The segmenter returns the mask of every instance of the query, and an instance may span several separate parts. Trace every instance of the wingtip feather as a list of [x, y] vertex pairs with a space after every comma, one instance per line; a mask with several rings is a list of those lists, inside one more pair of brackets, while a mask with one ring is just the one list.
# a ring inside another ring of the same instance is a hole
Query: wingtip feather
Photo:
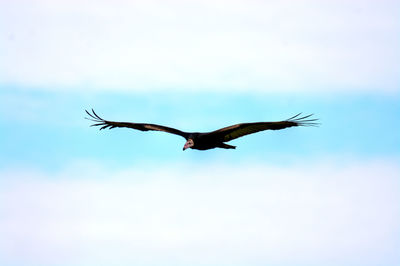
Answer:
[[[286, 120], [286, 121], [295, 123], [296, 126], [312, 126], [317, 127], [321, 124], [317, 122], [315, 122], [320, 120], [317, 118], [311, 118], [314, 114], [312, 112], [311, 114], [299, 117], [302, 113], [300, 113], [296, 115]], [[312, 119], [306, 119], [309, 118], [310, 118]]]

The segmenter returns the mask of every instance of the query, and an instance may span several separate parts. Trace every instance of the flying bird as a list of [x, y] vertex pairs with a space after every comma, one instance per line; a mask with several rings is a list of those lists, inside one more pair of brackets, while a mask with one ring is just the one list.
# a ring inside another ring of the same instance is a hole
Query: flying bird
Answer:
[[315, 118], [311, 118], [312, 114], [304, 116], [300, 113], [288, 119], [282, 121], [272, 122], [241, 123], [226, 127], [210, 132], [203, 133], [195, 132], [184, 132], [177, 129], [160, 125], [145, 123], [118, 122], [105, 120], [97, 115], [92, 108], [92, 113], [85, 110], [90, 118], [85, 118], [96, 123], [90, 126], [100, 126], [100, 130], [108, 128], [109, 129], [121, 127], [131, 128], [142, 131], [161, 131], [181, 136], [187, 140], [182, 150], [190, 149], [205, 150], [216, 148], [233, 149], [237, 147], [225, 143], [234, 139], [261, 131], [268, 130], [278, 130], [290, 127], [299, 126], [316, 126], [319, 124]]

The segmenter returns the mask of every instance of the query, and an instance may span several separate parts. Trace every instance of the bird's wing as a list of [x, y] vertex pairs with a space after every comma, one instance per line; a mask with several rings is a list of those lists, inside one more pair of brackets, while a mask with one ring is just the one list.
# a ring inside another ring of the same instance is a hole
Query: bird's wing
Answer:
[[208, 137], [216, 139], [219, 141], [226, 142], [243, 136], [261, 131], [268, 130], [278, 130], [283, 129], [288, 127], [299, 126], [318, 126], [318, 119], [310, 118], [313, 114], [300, 117], [301, 113], [300, 113], [288, 119], [283, 121], [273, 122], [265, 122], [247, 123], [243, 123], [230, 126], [208, 133], [207, 132]]
[[95, 122], [96, 123], [90, 126], [100, 126], [100, 130], [108, 128], [109, 129], [120, 127], [123, 127], [130, 128], [143, 131], [147, 131], [151, 130], [156, 131], [161, 131], [178, 135], [183, 137], [186, 138], [188, 137], [189, 133], [185, 132], [172, 128], [164, 126], [154, 124], [142, 123], [118, 122], [105, 120], [98, 116], [92, 108], [92, 113], [91, 113], [86, 110], [85, 110], [87, 114], [88, 114], [90, 118], [85, 118], [91, 121]]

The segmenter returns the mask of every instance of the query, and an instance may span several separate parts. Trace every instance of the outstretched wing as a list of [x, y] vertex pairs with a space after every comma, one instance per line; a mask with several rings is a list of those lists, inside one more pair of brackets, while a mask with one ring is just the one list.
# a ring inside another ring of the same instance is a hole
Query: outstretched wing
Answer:
[[288, 127], [299, 126], [318, 126], [318, 119], [310, 118], [312, 114], [306, 116], [300, 117], [301, 113], [300, 113], [286, 120], [277, 122], [267, 122], [245, 123], [237, 124], [214, 131], [207, 134], [209, 138], [210, 137], [215, 139], [219, 141], [226, 142], [246, 135], [255, 133], [260, 131], [269, 130], [278, 130], [283, 129]]
[[109, 129], [120, 127], [132, 128], [133, 129], [144, 131], [150, 131], [148, 130], [157, 131], [161, 131], [178, 135], [183, 137], [186, 138], [188, 137], [189, 133], [185, 132], [172, 128], [164, 126], [153, 124], [141, 123], [119, 122], [105, 120], [98, 116], [92, 108], [92, 113], [91, 113], [86, 110], [85, 109], [86, 113], [91, 117], [89, 118], [85, 118], [91, 121], [95, 122], [96, 123], [90, 126], [100, 126], [100, 130], [108, 128]]

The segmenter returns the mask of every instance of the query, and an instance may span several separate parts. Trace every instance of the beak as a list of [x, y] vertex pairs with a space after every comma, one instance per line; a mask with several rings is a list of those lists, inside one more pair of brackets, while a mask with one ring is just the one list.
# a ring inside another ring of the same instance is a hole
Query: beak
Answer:
[[184, 151], [189, 147], [187, 143], [186, 143], [183, 148], [183, 152]]
[[193, 142], [190, 140], [188, 140], [185, 144], [183, 148], [183, 152], [184, 151], [192, 146], [193, 146]]

